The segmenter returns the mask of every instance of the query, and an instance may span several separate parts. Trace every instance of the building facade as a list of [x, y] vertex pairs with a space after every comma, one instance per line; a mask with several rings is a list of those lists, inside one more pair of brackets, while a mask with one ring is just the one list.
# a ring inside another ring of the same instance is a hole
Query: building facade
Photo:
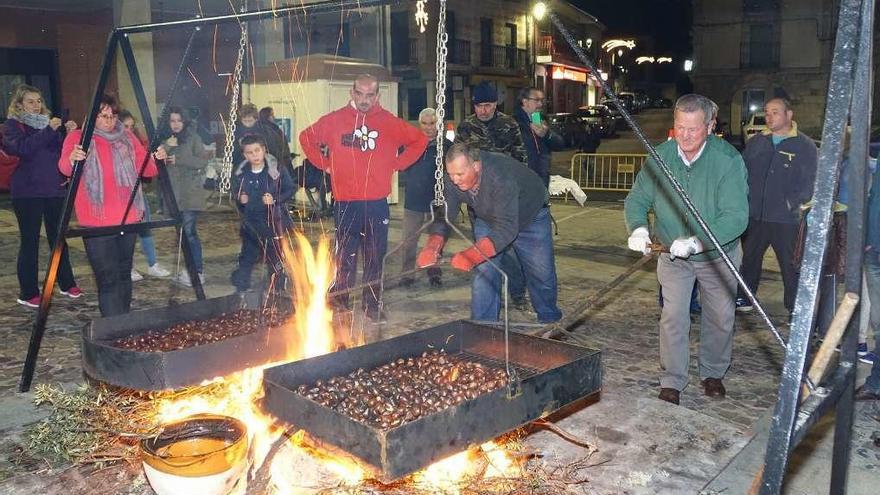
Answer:
[[693, 76], [694, 90], [715, 100], [720, 105], [719, 120], [730, 123], [733, 134], [741, 133], [741, 125], [754, 111], [761, 111], [765, 102], [775, 96], [785, 96], [793, 102], [797, 121], [802, 130], [815, 138], [819, 138], [823, 117], [840, 0], [738, 0], [726, 2], [695, 0], [693, 14], [694, 69]]
[[[548, 111], [556, 113], [576, 111], [581, 106], [598, 104], [601, 100], [602, 92], [599, 80], [602, 74], [593, 74], [548, 18], [536, 21], [536, 65], [535, 69], [536, 85], [544, 90], [547, 101], [545, 105]], [[604, 26], [592, 15], [565, 2], [556, 2], [552, 7], [562, 23], [575, 39], [579, 47], [598, 69], [601, 64], [601, 48]]]
[[[486, 0], [479, 2], [464, 0], [448, 0], [446, 29], [448, 36], [447, 74], [447, 120], [457, 122], [473, 112], [470, 100], [472, 87], [485, 79], [495, 86], [499, 94], [499, 109], [510, 114], [517, 104], [516, 95], [521, 88], [536, 86], [548, 92], [548, 111], [569, 111], [588, 103], [588, 71], [575, 57], [560, 36], [551, 34], [550, 20], [536, 21], [530, 12], [534, 2], [516, 0]], [[436, 34], [439, 2], [425, 2], [428, 19], [425, 32], [421, 32], [415, 21], [417, 3], [413, 2], [393, 7], [391, 13], [391, 63], [393, 72], [400, 80], [401, 116], [414, 121], [422, 108], [434, 105], [436, 94]], [[563, 2], [556, 2], [554, 9], [582, 42], [592, 38], [592, 43], [600, 45], [601, 25], [595, 19]]]

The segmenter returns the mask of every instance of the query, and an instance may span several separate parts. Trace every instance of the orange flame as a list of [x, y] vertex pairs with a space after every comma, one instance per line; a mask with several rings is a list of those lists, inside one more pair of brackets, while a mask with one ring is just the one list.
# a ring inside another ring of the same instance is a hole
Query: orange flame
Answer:
[[326, 296], [333, 281], [334, 269], [329, 240], [323, 235], [319, 241], [317, 250], [314, 250], [308, 239], [299, 232], [293, 232], [298, 249], [294, 251], [284, 239], [282, 243], [286, 268], [293, 285], [293, 299], [296, 310], [292, 322], [297, 339], [288, 339], [288, 356], [292, 360], [318, 356], [335, 350], [334, 334], [332, 328], [333, 312], [327, 308]]
[[[287, 362], [325, 354], [334, 350], [334, 334], [331, 326], [332, 312], [326, 307], [326, 295], [332, 282], [334, 271], [328, 238], [321, 237], [317, 250], [313, 250], [307, 238], [299, 233], [294, 233], [298, 249], [293, 251], [284, 239], [281, 245], [285, 255], [286, 269], [294, 283], [294, 316], [280, 329], [288, 333], [286, 355]], [[263, 395], [262, 379], [264, 369], [279, 363], [269, 363], [206, 382], [201, 385], [221, 386], [219, 390], [213, 389], [208, 393], [186, 397], [182, 399], [167, 399], [157, 404], [158, 418], [162, 423], [173, 422], [194, 414], [209, 413], [225, 415], [237, 418], [247, 425], [250, 437], [251, 457], [256, 468], [262, 465], [271, 446], [282, 433], [274, 418], [262, 412], [257, 404]]]
[[[286, 271], [293, 284], [294, 316], [280, 329], [287, 333], [286, 361], [293, 361], [332, 352], [337, 344], [332, 326], [333, 312], [327, 307], [326, 296], [333, 281], [334, 267], [328, 238], [321, 237], [315, 250], [308, 239], [300, 233], [294, 233], [296, 250], [282, 239]], [[280, 438], [282, 430], [272, 417], [262, 412], [257, 405], [263, 394], [263, 369], [278, 363], [270, 363], [203, 383], [213, 387], [209, 392], [180, 399], [165, 399], [156, 406], [160, 422], [172, 422], [194, 414], [205, 413], [221, 414], [237, 418], [247, 424], [254, 472], [263, 464], [272, 444]], [[303, 487], [303, 479], [315, 475], [335, 479], [343, 486], [355, 486], [369, 477], [368, 471], [353, 458], [334, 455], [309, 445], [303, 431], [295, 433], [275, 457], [270, 468], [272, 483], [278, 494], [314, 493], [314, 487]], [[456, 454], [412, 475], [409, 482], [431, 493], [458, 494], [461, 481], [476, 477], [485, 478], [518, 476], [521, 469], [504, 448], [489, 441], [480, 447]], [[308, 473], [303, 459], [316, 464], [320, 473]], [[458, 377], [459, 370], [455, 367], [448, 378], [454, 382]], [[243, 493], [247, 483], [240, 483], [235, 493]], [[358, 345], [364, 342], [344, 342], [348, 345]]]

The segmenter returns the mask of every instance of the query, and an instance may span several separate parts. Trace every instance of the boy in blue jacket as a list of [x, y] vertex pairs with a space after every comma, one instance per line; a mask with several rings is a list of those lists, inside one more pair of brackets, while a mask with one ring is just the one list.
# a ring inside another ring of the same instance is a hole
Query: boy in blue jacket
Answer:
[[245, 158], [236, 169], [233, 175], [232, 189], [241, 215], [240, 235], [242, 240], [242, 246], [238, 261], [239, 267], [231, 274], [231, 281], [239, 293], [251, 288], [251, 273], [255, 264], [262, 259], [267, 263], [270, 277], [270, 285], [277, 291], [283, 290], [285, 283], [284, 271], [280, 241], [285, 232], [292, 224], [285, 203], [291, 199], [295, 191], [293, 181], [285, 168], [279, 168], [276, 158], [267, 152], [267, 145], [263, 137], [256, 135], [247, 135], [239, 141]]

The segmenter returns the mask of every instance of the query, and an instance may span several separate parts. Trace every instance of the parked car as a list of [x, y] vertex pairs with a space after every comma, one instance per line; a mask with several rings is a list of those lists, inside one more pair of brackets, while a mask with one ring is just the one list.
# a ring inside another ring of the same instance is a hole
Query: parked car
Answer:
[[583, 143], [588, 132], [586, 125], [578, 116], [573, 113], [558, 113], [554, 114], [548, 114], [546, 117], [552, 131], [562, 136], [567, 148], [578, 147]]
[[618, 98], [626, 104], [627, 108], [632, 113], [638, 113], [641, 111], [641, 107], [639, 101], [638, 95], [632, 92], [624, 91], [617, 94]]
[[651, 103], [652, 99], [646, 94], [642, 92], [635, 92], [635, 102], [636, 106], [640, 111], [651, 107]]
[[603, 105], [579, 107], [577, 115], [582, 121], [588, 125], [598, 129], [602, 137], [612, 137], [616, 135], [617, 131], [617, 124], [610, 112], [609, 108]]
[[751, 137], [767, 129], [766, 121], [764, 112], [755, 112], [750, 115], [748, 120], [742, 122], [741, 142], [744, 147], [746, 141]]
[[659, 97], [653, 100], [653, 108], [672, 108], [672, 102], [669, 98]]
[[614, 128], [616, 131], [623, 130], [627, 130], [627, 125], [621, 113], [617, 107], [613, 106], [605, 105], [614, 123]]
[[[628, 112], [632, 114], [639, 112], [635, 107], [634, 99], [632, 94], [622, 93], [618, 93], [618, 97], [624, 109]], [[605, 105], [611, 108], [616, 107], [616, 103], [610, 98], [605, 98], [599, 104]]]

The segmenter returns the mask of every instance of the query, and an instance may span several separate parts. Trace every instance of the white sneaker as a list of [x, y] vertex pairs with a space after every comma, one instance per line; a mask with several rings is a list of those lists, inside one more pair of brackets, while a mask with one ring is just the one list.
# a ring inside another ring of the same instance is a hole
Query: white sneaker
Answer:
[[[191, 287], [192, 285], [189, 275], [186, 271], [181, 271], [176, 278], [176, 282], [177, 282], [184, 286]], [[199, 273], [199, 278], [202, 285], [204, 285], [206, 279], [203, 273]]]
[[132, 268], [131, 273], [131, 282], [135, 282], [143, 280], [143, 275], [139, 273], [136, 269]]
[[148, 271], [147, 269], [147, 274], [152, 277], [163, 278], [170, 276], [171, 273], [157, 262], [153, 265], [149, 266]]
[[192, 286], [190, 278], [186, 271], [182, 271], [178, 273], [175, 279], [176, 282], [180, 284], [188, 287]]

